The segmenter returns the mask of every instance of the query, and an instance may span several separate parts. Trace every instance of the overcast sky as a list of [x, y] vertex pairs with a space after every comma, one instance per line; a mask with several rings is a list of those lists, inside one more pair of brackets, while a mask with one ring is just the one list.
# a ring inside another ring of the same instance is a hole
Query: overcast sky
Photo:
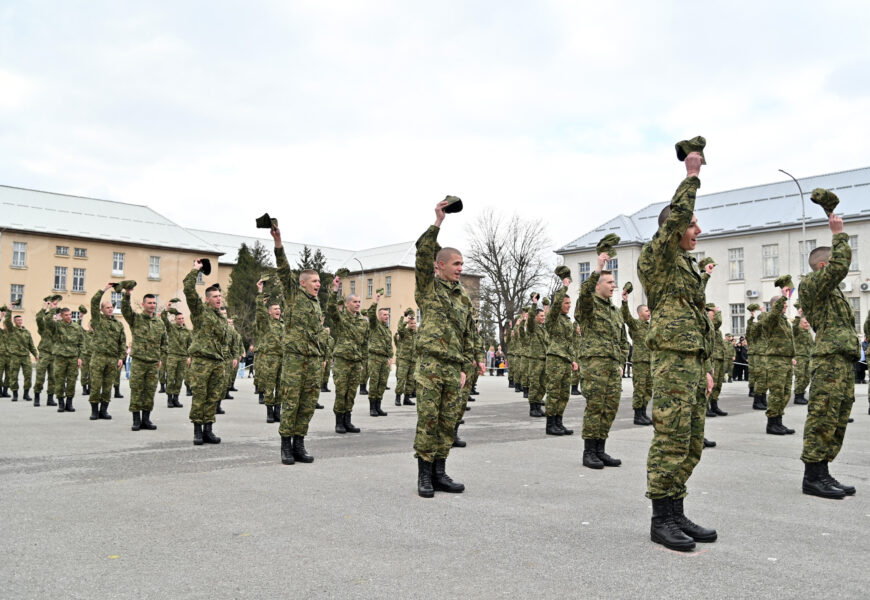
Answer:
[[145, 204], [184, 226], [257, 236], [253, 219], [266, 210], [281, 220], [285, 239], [353, 249], [415, 239], [434, 217], [433, 204], [447, 194], [461, 195], [467, 209], [444, 224], [444, 243], [463, 246], [464, 226], [484, 206], [544, 219], [555, 249], [612, 217], [669, 198], [686, 171], [675, 159], [674, 142], [700, 134], [708, 139], [702, 193], [779, 181], [781, 167], [800, 177], [870, 165], [870, 2], [510, 2], [304, 1], [42, 2], [3, 0], [0, 7], [0, 184]]

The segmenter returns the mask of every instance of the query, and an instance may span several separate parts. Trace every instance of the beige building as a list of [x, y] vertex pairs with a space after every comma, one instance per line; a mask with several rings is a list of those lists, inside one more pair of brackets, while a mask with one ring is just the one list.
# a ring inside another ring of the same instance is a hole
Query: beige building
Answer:
[[[695, 212], [702, 230], [695, 253], [699, 259], [708, 256], [714, 258], [717, 265], [706, 290], [708, 301], [718, 304], [723, 314], [723, 331], [743, 335], [748, 315], [745, 307], [753, 303], [769, 305], [769, 300], [778, 292], [773, 283], [779, 275], [791, 274], [796, 285], [808, 270], [807, 255], [814, 247], [830, 245], [832, 236], [822, 209], [810, 201], [810, 192], [817, 187], [833, 190], [841, 200], [836, 212], [843, 217], [853, 252], [851, 269], [841, 288], [854, 309], [857, 331], [862, 331], [863, 320], [870, 309], [870, 167], [848, 171], [799, 179], [804, 195], [806, 221], [803, 221], [801, 195], [792, 180], [697, 196]], [[629, 300], [633, 315], [636, 305], [646, 301], [637, 275], [636, 266], [642, 244], [650, 240], [657, 229], [658, 215], [667, 202], [656, 202], [629, 216], [620, 215], [557, 250], [572, 271], [573, 279], [571, 295], [576, 298], [579, 283], [587, 278], [596, 263], [595, 245], [605, 234], [614, 233], [621, 237], [617, 256], [610, 262], [620, 288], [627, 280], [635, 283], [635, 290]], [[791, 307], [788, 314], [796, 314]]]

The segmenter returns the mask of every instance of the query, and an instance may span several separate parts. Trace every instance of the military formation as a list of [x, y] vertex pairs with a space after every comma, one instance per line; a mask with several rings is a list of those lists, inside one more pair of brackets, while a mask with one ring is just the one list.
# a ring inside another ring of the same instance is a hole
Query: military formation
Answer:
[[[582, 466], [598, 471], [622, 464], [605, 449], [619, 405], [625, 364], [631, 365], [633, 424], [653, 429], [647, 460], [647, 496], [652, 502], [650, 540], [682, 552], [717, 539], [717, 530], [696, 524], [684, 514], [689, 480], [705, 449], [716, 445], [704, 437], [705, 419], [728, 416], [719, 406], [720, 391], [736, 359], [734, 338], [722, 332], [722, 311], [705, 296], [716, 265], [710, 257], [698, 262], [693, 253], [702, 230], [694, 211], [706, 141], [700, 137], [677, 143], [677, 158], [685, 163], [686, 175], [658, 219], [658, 230], [641, 249], [637, 269], [645, 300], [632, 311], [628, 303], [635, 286], [627, 282], [621, 292], [621, 307], [614, 304], [615, 278], [609, 267], [621, 239], [610, 233], [597, 244], [595, 269], [580, 283], [571, 320], [571, 269], [558, 266], [552, 299], [533, 292], [504, 329], [509, 387], [528, 401], [529, 417], [545, 419], [544, 435], [572, 436], [562, 419], [571, 396], [584, 396]], [[416, 240], [415, 309], [406, 308], [393, 335], [380, 289], [364, 312], [358, 295], [341, 293], [349, 272], [341, 268], [330, 283], [325, 310], [321, 310], [319, 272], [290, 267], [276, 219], [263, 215], [256, 224], [271, 231], [276, 267], [256, 282], [254, 386], [268, 423], [278, 423], [281, 464], [313, 463], [306, 444], [309, 426], [332, 376], [335, 392], [334, 413], [336, 434], [361, 433], [351, 419], [357, 394], [368, 396], [370, 417], [388, 416], [382, 405], [392, 367], [396, 369], [395, 406], [416, 406], [417, 420], [413, 444], [419, 497], [432, 498], [436, 492], [461, 493], [466, 487], [446, 473], [450, 449], [467, 445], [458, 434], [485, 363], [477, 309], [460, 281], [464, 265], [461, 251], [439, 245], [438, 236], [447, 216], [462, 210], [462, 200], [451, 195], [435, 206], [436, 221]], [[182, 280], [189, 328], [180, 298], [174, 298], [159, 312], [155, 295], [143, 294], [139, 311], [131, 304], [136, 281], [109, 283], [91, 297], [89, 327], [75, 321], [59, 295], [47, 296], [36, 316], [39, 346], [13, 309], [0, 307], [0, 395], [40, 404], [42, 392], [58, 412], [73, 412], [77, 376], [91, 405], [91, 421], [110, 420], [109, 403], [119, 395], [119, 374], [128, 353], [126, 330], [114, 314], [118, 308], [131, 333], [130, 409], [133, 431], [158, 429], [152, 418], [157, 385], [167, 396], [167, 408], [183, 408], [178, 396], [186, 389], [195, 446], [221, 443], [213, 428], [223, 400], [229, 398], [246, 345], [227, 311], [219, 284], [208, 285], [202, 297], [196, 289], [197, 280], [210, 274], [210, 262], [200, 258]], [[796, 433], [783, 422], [789, 402], [808, 405], [802, 452], [804, 493], [834, 500], [857, 492], [853, 486], [837, 481], [828, 469], [842, 448], [854, 398], [853, 365], [861, 356], [851, 307], [838, 286], [849, 271], [851, 252], [834, 193], [817, 188], [811, 199], [825, 209], [833, 237], [831, 246], [815, 248], [808, 258], [811, 271], [796, 287], [789, 274], [779, 278], [767, 311], [757, 304], [748, 306], [749, 392], [755, 409], [765, 411], [767, 435], [782, 436]], [[109, 289], [121, 294], [120, 308], [102, 298]], [[794, 293], [796, 318], [787, 317]], [[870, 337], [870, 315], [863, 334]]]

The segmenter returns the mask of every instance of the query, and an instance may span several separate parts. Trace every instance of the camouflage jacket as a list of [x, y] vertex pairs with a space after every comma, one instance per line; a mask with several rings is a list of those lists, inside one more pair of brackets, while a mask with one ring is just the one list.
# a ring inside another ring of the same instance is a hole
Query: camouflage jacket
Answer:
[[816, 334], [813, 356], [840, 355], [854, 361], [860, 357], [860, 346], [856, 335], [854, 311], [838, 286], [848, 273], [852, 254], [847, 233], [840, 233], [833, 236], [831, 255], [829, 263], [818, 270], [804, 276], [799, 287], [799, 295], [803, 312]]
[[568, 315], [561, 312], [561, 307], [568, 291], [568, 287], [563, 287], [555, 294], [544, 324], [549, 335], [549, 342], [547, 347], [546, 354], [558, 357], [569, 362], [576, 362], [574, 343], [575, 327]]
[[228, 362], [237, 359], [245, 354], [245, 351], [241, 335], [235, 328], [234, 326], [227, 323], [228, 331], [228, 335], [226, 338], [226, 344], [224, 350], [224, 360]]
[[362, 361], [367, 353], [369, 330], [369, 321], [359, 313], [354, 314], [345, 308], [338, 308], [338, 294], [331, 290], [326, 308], [332, 324], [332, 333], [337, 341], [332, 356], [349, 361]]
[[7, 312], [5, 316], [4, 323], [5, 329], [2, 333], [5, 343], [5, 353], [11, 356], [24, 357], [31, 353], [38, 360], [38, 353], [31, 336], [30, 332], [24, 327], [16, 327], [12, 321], [11, 313]]
[[[94, 347], [93, 345], [94, 341], [94, 332], [92, 329], [88, 329], [81, 327], [83, 335], [83, 359], [88, 360], [93, 353]], [[81, 321], [79, 323], [81, 326]]]
[[230, 335], [228, 323], [219, 311], [204, 303], [196, 291], [197, 269], [193, 269], [185, 277], [183, 281], [183, 287], [193, 327], [192, 336], [192, 341], [189, 347], [189, 357], [221, 361], [225, 359], [224, 352], [227, 337]]
[[581, 354], [581, 345], [582, 335], [578, 333], [575, 324], [573, 328], [572, 335], [572, 340], [573, 362], [579, 362]]
[[320, 333], [323, 329], [321, 308], [317, 297], [309, 295], [300, 285], [298, 273], [293, 272], [290, 267], [283, 247], [275, 249], [277, 272], [284, 289], [285, 297], [284, 317], [285, 327], [283, 340], [285, 353], [304, 356], [323, 357], [324, 349], [319, 345]]
[[255, 324], [257, 339], [256, 349], [261, 355], [282, 356], [283, 352], [283, 339], [284, 323], [283, 318], [275, 319], [269, 314], [268, 309], [264, 302], [265, 298], [264, 294], [258, 294], [256, 302], [256, 317]]
[[91, 299], [91, 325], [94, 329], [93, 350], [95, 355], [106, 356], [118, 359], [126, 359], [126, 335], [122, 323], [113, 316], [106, 317], [100, 310], [100, 306], [104, 291], [99, 289]]
[[166, 355], [187, 357], [192, 338], [191, 331], [184, 326], [180, 326], [169, 321], [166, 310], [162, 310], [160, 315], [166, 329], [167, 342]]
[[47, 311], [44, 308], [39, 310], [36, 315], [37, 331], [40, 337], [40, 341], [38, 345], [38, 350], [41, 355], [51, 356], [53, 347], [53, 340], [51, 332], [46, 326], [46, 322], [53, 318], [53, 313]]
[[165, 353], [166, 341], [165, 325], [156, 314], [150, 317], [143, 313], [137, 313], [133, 311], [129, 292], [122, 295], [121, 311], [124, 318], [130, 327], [132, 336], [131, 358], [148, 362], [158, 362]]
[[597, 357], [609, 358], [621, 363], [626, 360], [628, 353], [628, 343], [624, 323], [618, 309], [608, 300], [603, 299], [595, 293], [595, 287], [600, 278], [600, 273], [594, 272], [582, 284], [575, 310], [575, 321], [582, 327], [580, 354], [583, 359]]
[[546, 358], [547, 351], [549, 344], [549, 334], [544, 324], [538, 324], [534, 316], [537, 311], [537, 303], [533, 301], [531, 307], [530, 316], [526, 322], [527, 350], [527, 357], [529, 358], [542, 360]]
[[713, 333], [714, 341], [713, 349], [711, 357], [714, 361], [721, 361], [725, 360], [724, 336], [721, 331], [722, 319], [721, 313], [717, 312], [714, 320], [713, 321], [714, 329]]
[[393, 346], [390, 331], [388, 326], [378, 320], [377, 315], [378, 310], [376, 302], [368, 308], [367, 315], [369, 326], [369, 331], [368, 350], [370, 355], [374, 354], [383, 357], [391, 358], [393, 355]]
[[396, 352], [397, 360], [413, 360], [415, 353], [415, 344], [417, 331], [409, 328], [405, 322], [403, 317], [401, 317], [397, 327], [397, 331], [394, 337], [396, 348]]
[[66, 323], [61, 320], [55, 321], [52, 319], [46, 321], [45, 325], [50, 332], [54, 340], [53, 351], [53, 356], [81, 358], [83, 353], [84, 345], [84, 337], [83, 332], [79, 324], [72, 322]]
[[621, 305], [621, 314], [630, 335], [632, 344], [632, 362], [648, 362], [651, 358], [649, 350], [647, 346], [647, 338], [650, 328], [650, 323], [641, 319], [637, 319], [631, 316], [627, 302], [623, 301]]
[[515, 348], [515, 354], [521, 358], [528, 358], [528, 336], [525, 321], [518, 326], [515, 326], [514, 330]]
[[764, 355], [769, 356], [778, 356], [793, 357], [795, 353], [794, 340], [792, 327], [783, 313], [784, 308], [787, 300], [785, 297], [780, 297], [771, 308], [762, 325], [763, 333], [766, 340]]
[[435, 276], [434, 266], [439, 228], [433, 225], [428, 228], [416, 242], [415, 286], [415, 299], [422, 316], [422, 323], [418, 329], [417, 346], [418, 354], [430, 356], [442, 361], [460, 365], [464, 362], [466, 353], [472, 352], [475, 339], [471, 314], [471, 308], [463, 298], [465, 292], [459, 282], [449, 282]]
[[680, 240], [690, 224], [694, 211], [696, 192], [700, 185], [699, 178], [692, 176], [684, 179], [676, 190], [670, 204], [671, 212], [667, 220], [660, 226], [650, 242], [643, 245], [638, 262], [638, 273], [645, 292], [649, 300], [648, 305], [652, 313], [646, 346], [653, 352], [661, 350], [688, 353], [700, 353], [703, 359], [709, 357], [712, 351], [712, 338], [711, 321], [706, 317], [704, 284], [695, 259], [680, 247]]
[[814, 343], [812, 335], [809, 330], [803, 330], [800, 326], [801, 317], [798, 317], [793, 320], [792, 330], [794, 341], [795, 351], [795, 355], [799, 357], [808, 358], [811, 356]]

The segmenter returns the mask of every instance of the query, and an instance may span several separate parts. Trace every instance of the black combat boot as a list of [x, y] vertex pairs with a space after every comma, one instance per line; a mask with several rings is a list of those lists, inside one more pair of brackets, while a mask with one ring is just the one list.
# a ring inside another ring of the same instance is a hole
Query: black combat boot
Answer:
[[359, 433], [360, 429], [354, 425], [351, 421], [351, 411], [344, 412], [344, 422], [345, 430], [349, 433]]
[[786, 431], [785, 428], [778, 424], [778, 417], [768, 417], [766, 429], [766, 434], [779, 435], [786, 435]]
[[513, 388], [514, 387], [514, 383], [512, 378], [510, 377], [508, 377], [508, 386], [509, 388]]
[[466, 442], [459, 437], [458, 432], [459, 424], [457, 423], [454, 429], [454, 438], [452, 443], [452, 447], [466, 447]]
[[580, 395], [581, 393], [577, 385], [572, 385], [570, 394], [573, 396]]
[[708, 543], [716, 541], [717, 537], [717, 533], [715, 529], [706, 528], [696, 524], [686, 517], [684, 513], [684, 503], [682, 498], [676, 499], [672, 499], [672, 512], [674, 522], [681, 531], [697, 542], [704, 542]]
[[802, 490], [804, 494], [812, 495], [832, 499], [843, 499], [846, 495], [845, 491], [841, 488], [834, 485], [832, 481], [824, 476], [824, 470], [827, 462], [816, 462], [814, 463], [805, 463], [805, 471], [802, 484]]
[[5, 387], [0, 387], [0, 398], [8, 398], [9, 396], [9, 394], [7, 392], [7, 388]]
[[566, 428], [563, 423], [563, 415], [557, 415], [553, 418], [555, 418], [555, 425], [562, 431], [562, 435], [572, 435], [575, 430]]
[[777, 417], [777, 419], [778, 425], [783, 428], [786, 434], [789, 435], [794, 434], [795, 430], [788, 427], [784, 425], [782, 421], [783, 417], [782, 415], [781, 415]]
[[275, 404], [273, 408], [275, 421], [276, 423], [280, 423], [281, 411], [281, 404], [279, 403]]
[[179, 408], [183, 408], [183, 404], [180, 403], [179, 398], [179, 393], [178, 395], [177, 393], [173, 395], [173, 399], [174, 407]]
[[582, 462], [583, 466], [594, 469], [604, 469], [604, 464], [598, 456], [597, 451], [597, 440], [593, 439], [584, 439], [584, 449]]
[[562, 430], [555, 426], [555, 422], [556, 416], [546, 416], [546, 427], [545, 431], [547, 435], [554, 435], [559, 436], [564, 435]]
[[640, 425], [647, 426], [652, 424], [652, 423], [647, 416], [644, 408], [635, 408], [634, 411], [634, 425]]
[[800, 394], [796, 394], [794, 400], [794, 404], [799, 405], [804, 405], [808, 404], [808, 400], [805, 398], [805, 394], [803, 393], [798, 393]]
[[266, 422], [269, 423], [273, 423], [275, 422], [274, 415], [274, 407], [271, 405], [266, 405]]
[[222, 408], [221, 406], [222, 402], [220, 399], [217, 403], [215, 414], [225, 414], [225, 412]]
[[142, 412], [141, 425], [141, 429], [152, 430], [156, 430], [158, 427], [151, 422], [150, 417], [151, 411], [147, 411], [143, 410]]
[[418, 469], [418, 495], [425, 498], [430, 498], [434, 497], [434, 490], [432, 478], [433, 463], [427, 462], [421, 458], [417, 457]]
[[75, 412], [75, 408], [73, 406], [73, 397], [68, 397], [66, 401], [66, 403], [65, 408], [66, 412]]
[[719, 416], [713, 411], [712, 406], [712, 401], [711, 401], [707, 403], [706, 413], [706, 417], [709, 418]]
[[322, 393], [326, 393], [330, 391], [327, 387], [327, 386], [325, 383], [321, 385], [320, 392]]
[[58, 407], [57, 412], [61, 413], [65, 411], [65, 399], [62, 397], [58, 397], [57, 401], [57, 405]]
[[83, 389], [83, 395], [88, 396], [86, 395], [90, 395], [90, 385], [88, 384], [84, 384], [82, 385]]
[[472, 385], [472, 390], [471, 388], [470, 395], [472, 396], [479, 395], [479, 392], [476, 387], [476, 383], [475, 385]]
[[328, 387], [328, 382], [327, 382], [323, 384], [323, 388], [322, 391], [328, 393], [332, 392], [331, 391]]
[[387, 412], [383, 411], [381, 407], [382, 399], [379, 399], [375, 401], [375, 408], [378, 414], [378, 416], [387, 416], [388, 414]]
[[755, 410], [766, 410], [766, 406], [762, 403], [762, 399], [761, 395], [753, 395], [753, 401], [752, 408]]
[[519, 382], [515, 382], [514, 390], [518, 393], [522, 393], [523, 392], [523, 388]]
[[856, 488], [850, 485], [841, 483], [834, 478], [829, 472], [829, 463], [825, 461], [821, 463], [820, 469], [822, 478], [829, 484], [842, 490], [848, 496], [854, 495], [856, 492]]
[[258, 395], [258, 401], [261, 405], [265, 404], [264, 396], [264, 392], [259, 392]]
[[18, 400], [18, 392], [17, 390], [13, 390], [12, 393], [12, 402], [17, 402]]
[[161, 381], [160, 386], [159, 393], [166, 393], [165, 383]]
[[433, 483], [434, 490], [452, 493], [461, 493], [465, 490], [465, 486], [459, 482], [454, 482], [446, 473], [446, 459], [438, 459], [436, 458], [432, 465]]
[[204, 441], [203, 436], [202, 424], [194, 423], [194, 430], [193, 445], [203, 445]]
[[101, 402], [99, 405], [99, 411], [98, 415], [99, 419], [107, 420], [111, 420], [112, 416], [108, 414], [107, 410], [109, 405], [109, 402]]
[[234, 391], [232, 392], [238, 391], [236, 387], [235, 389], [234, 383], [232, 383], [229, 388], [228, 391]]
[[397, 406], [401, 406], [401, 394], [397, 393], [395, 399], [395, 405]]
[[703, 438], [703, 447], [706, 448], [712, 448], [717, 446], [717, 442], [706, 439], [708, 438]]
[[192, 392], [191, 388], [189, 384], [185, 384], [186, 390], [186, 396], [190, 397], [191, 395], [192, 397]]
[[304, 443], [304, 436], [300, 436], [293, 436], [292, 447], [292, 454], [295, 461], [303, 463], [310, 463], [314, 462], [314, 457], [307, 453]]
[[57, 406], [56, 402], [54, 401], [54, 397], [52, 393], [47, 394], [47, 399], [46, 406]]
[[749, 397], [753, 397], [755, 396], [754, 391], [754, 387], [753, 385], [749, 385], [749, 391], [748, 395]]
[[224, 398], [222, 399], [234, 399], [234, 397], [229, 393], [229, 389], [228, 389], [225, 394]]
[[173, 398], [173, 394], [168, 394], [167, 397], [167, 408], [174, 408]]
[[378, 411], [376, 409], [375, 404], [375, 400], [369, 400], [370, 408], [370, 416], [374, 417], [378, 417], [379, 415]]
[[527, 387], [523, 387], [523, 397], [524, 399], [528, 399], [529, 392], [529, 388]]
[[38, 407], [40, 406], [40, 392], [35, 392], [34, 395], [34, 402], [33, 406]]
[[408, 394], [405, 394], [403, 400], [403, 405], [408, 406], [415, 406], [415, 403], [409, 398], [413, 397]]
[[114, 388], [114, 396], [112, 396], [116, 399], [123, 398], [123, 396], [120, 392], [119, 387], [119, 385], [115, 385]]
[[728, 413], [720, 409], [718, 405], [718, 400], [714, 400], [710, 402], [712, 410], [717, 416], [726, 416], [729, 414]]
[[335, 415], [335, 432], [338, 434], [343, 434], [347, 433], [344, 423], [344, 413], [340, 413], [336, 412]]
[[767, 394], [765, 393], [761, 395], [762, 410], [767, 410], [768, 408], [768, 403]]
[[617, 467], [621, 465], [621, 460], [610, 456], [610, 455], [605, 452], [606, 439], [596, 439], [596, 454], [605, 467]]
[[529, 417], [546, 417], [545, 413], [541, 411], [541, 404], [537, 403], [530, 403], [529, 408], [530, 408], [529, 413]]
[[204, 443], [211, 444], [221, 444], [221, 438], [215, 435], [213, 431], [213, 423], [204, 423], [203, 426], [203, 439]]
[[650, 538], [654, 542], [676, 551], [689, 551], [695, 548], [695, 541], [680, 529], [674, 519], [672, 499], [668, 498], [652, 499], [653, 513], [651, 520]]
[[282, 464], [287, 465], [291, 465], [295, 463], [292, 450], [292, 443], [293, 439], [292, 436], [281, 436], [281, 458]]
[[315, 406], [315, 409], [324, 409], [324, 405], [321, 405], [318, 401]]
[[141, 427], [141, 413], [138, 411], [133, 411], [132, 414], [132, 418], [133, 420], [131, 428], [132, 431], [139, 431]]
[[97, 403], [90, 403], [91, 409], [91, 416], [90, 414], [89, 420], [98, 420], [99, 416], [99, 408]]
[[366, 387], [366, 384], [361, 384], [360, 387], [360, 392], [359, 390], [360, 395], [368, 395], [368, 391]]

